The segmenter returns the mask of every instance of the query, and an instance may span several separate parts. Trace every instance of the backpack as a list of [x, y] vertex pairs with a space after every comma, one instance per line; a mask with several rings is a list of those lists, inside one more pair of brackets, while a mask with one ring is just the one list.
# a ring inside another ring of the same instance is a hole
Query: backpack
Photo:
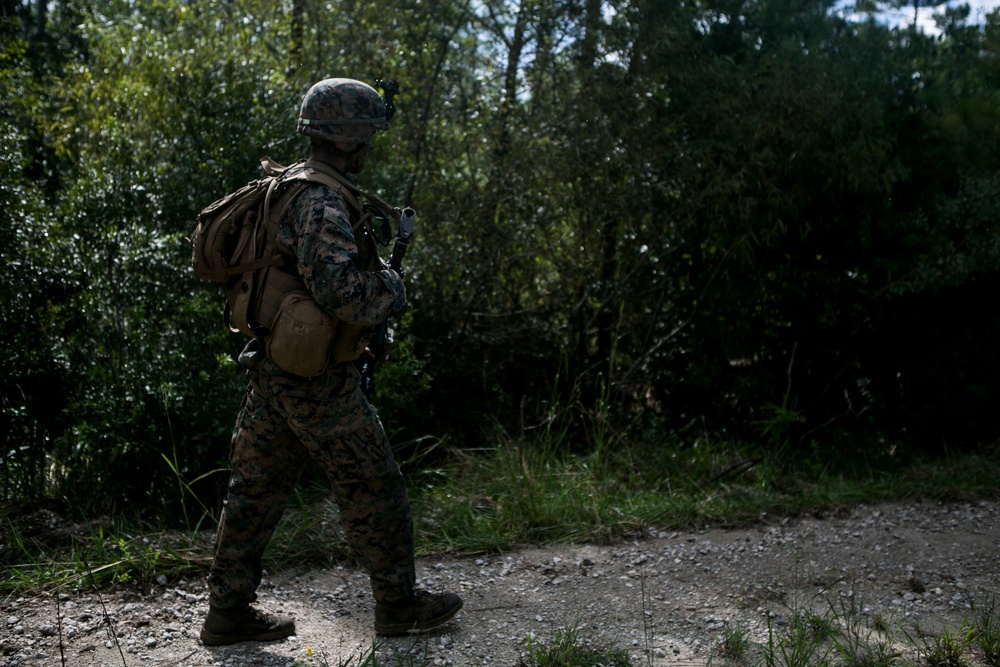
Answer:
[[[228, 329], [263, 341], [269, 357], [285, 370], [306, 377], [317, 375], [324, 371], [330, 358], [339, 362], [357, 359], [368, 344], [369, 332], [356, 326], [341, 326], [315, 303], [294, 270], [282, 270], [286, 264], [294, 265], [295, 258], [276, 242], [277, 225], [298, 194], [311, 184], [324, 184], [340, 194], [352, 210], [352, 224], [361, 251], [364, 237], [371, 238], [365, 231], [374, 210], [383, 216], [398, 214], [375, 196], [361, 191], [339, 174], [321, 163], [309, 161], [284, 168], [266, 157], [260, 162], [266, 175], [206, 206], [199, 214], [191, 240], [193, 270], [200, 279], [224, 283], [226, 302], [222, 320]], [[365, 269], [378, 271], [381, 267], [377, 247], [369, 243]], [[375, 204], [360, 205], [358, 195], [364, 196]]]
[[[295, 183], [299, 189], [308, 182], [325, 184], [337, 191], [344, 191], [341, 182], [327, 173], [314, 170], [303, 172], [295, 179], [287, 178], [292, 169], [277, 164], [266, 157], [260, 161], [265, 177], [256, 180], [208, 205], [198, 214], [192, 239], [192, 263], [195, 274], [204, 281], [227, 282], [238, 274], [281, 263], [282, 257], [273, 253], [263, 256], [269, 219], [279, 220], [284, 213], [284, 209], [277, 211], [277, 215], [271, 216], [270, 211], [275, 195], [286, 185]], [[290, 205], [292, 197], [287, 197], [285, 203]]]

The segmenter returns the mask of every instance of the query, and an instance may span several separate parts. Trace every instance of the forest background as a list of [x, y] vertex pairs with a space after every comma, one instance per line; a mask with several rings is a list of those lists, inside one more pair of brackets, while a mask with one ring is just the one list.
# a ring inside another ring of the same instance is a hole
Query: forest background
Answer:
[[394, 359], [380, 366], [375, 403], [408, 470], [536, 431], [557, 432], [567, 455], [583, 460], [607, 450], [629, 450], [638, 476], [645, 456], [672, 456], [723, 441], [739, 462], [771, 456], [835, 465], [880, 465], [956, 452], [986, 452], [998, 442], [1000, 231], [1000, 11], [974, 17], [967, 6], [938, 7], [935, 33], [881, 23], [875, 1], [849, 9], [827, 0], [521, 0], [210, 0], [1, 1], [0, 6], [0, 379], [3, 504], [10, 509], [52, 502], [83, 516], [129, 512], [159, 525], [190, 527], [204, 518], [188, 511], [192, 496], [211, 513], [218, 509], [226, 482], [228, 441], [245, 384], [233, 360], [245, 339], [221, 327], [222, 290], [192, 276], [188, 238], [199, 209], [258, 176], [260, 156], [288, 163], [304, 156], [307, 143], [293, 132], [299, 103], [312, 82], [331, 76], [399, 80], [393, 129], [379, 136], [361, 185], [419, 213], [416, 237], [406, 260], [410, 304], [397, 325]]

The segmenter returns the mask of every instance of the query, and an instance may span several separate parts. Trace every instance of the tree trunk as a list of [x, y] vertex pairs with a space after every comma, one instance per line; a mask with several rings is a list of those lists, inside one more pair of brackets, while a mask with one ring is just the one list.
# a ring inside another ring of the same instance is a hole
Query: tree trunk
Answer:
[[305, 15], [304, 0], [293, 0], [290, 33], [290, 39], [288, 59], [287, 76], [291, 79], [301, 68], [302, 64], [303, 42], [303, 27]]

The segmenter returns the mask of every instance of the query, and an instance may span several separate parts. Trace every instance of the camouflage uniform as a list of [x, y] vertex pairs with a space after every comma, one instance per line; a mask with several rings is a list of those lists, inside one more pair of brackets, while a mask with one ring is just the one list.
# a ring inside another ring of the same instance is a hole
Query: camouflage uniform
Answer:
[[[350, 548], [361, 565], [369, 572], [376, 601], [393, 601], [414, 593], [413, 527], [405, 485], [379, 418], [360, 389], [359, 374], [353, 363], [334, 364], [320, 377], [302, 378], [283, 372], [265, 356], [262, 345], [254, 339], [244, 349], [239, 362], [249, 371], [250, 381], [232, 439], [232, 476], [217, 538], [215, 559], [209, 577], [210, 605], [224, 609], [253, 603], [262, 573], [261, 558], [305, 464], [311, 459], [321, 465], [331, 480]], [[341, 195], [324, 185], [310, 185], [299, 194], [279, 225], [278, 242], [297, 256], [296, 270], [317, 302], [341, 321], [374, 326], [405, 303], [405, 294], [401, 278], [391, 270], [365, 271], [366, 260], [381, 263], [369, 234], [353, 234], [349, 207]]]

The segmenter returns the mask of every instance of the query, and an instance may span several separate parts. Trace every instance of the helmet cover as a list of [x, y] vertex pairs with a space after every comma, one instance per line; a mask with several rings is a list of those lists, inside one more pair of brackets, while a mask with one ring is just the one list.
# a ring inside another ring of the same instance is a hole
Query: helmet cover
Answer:
[[307, 136], [332, 141], [351, 143], [362, 143], [368, 141], [375, 131], [389, 129], [390, 125], [387, 119], [385, 102], [374, 88], [360, 81], [344, 78], [331, 78], [320, 81], [312, 86], [303, 99], [297, 124], [297, 131]]

